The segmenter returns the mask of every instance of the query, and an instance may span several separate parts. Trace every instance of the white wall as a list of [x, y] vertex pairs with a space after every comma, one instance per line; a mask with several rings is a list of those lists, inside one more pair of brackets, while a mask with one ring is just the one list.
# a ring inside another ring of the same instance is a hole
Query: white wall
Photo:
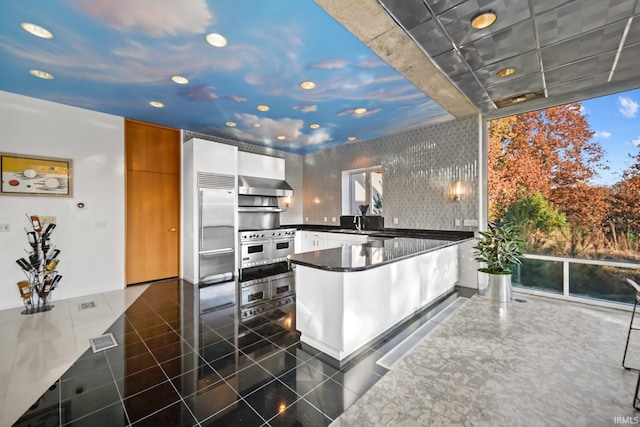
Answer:
[[[90, 294], [124, 288], [124, 213], [124, 118], [35, 99], [0, 91], [0, 151], [5, 152], [73, 159], [73, 198], [0, 196], [0, 224], [10, 224], [10, 232], [0, 232], [0, 309], [21, 306], [21, 301], [16, 282], [25, 278], [15, 260], [26, 255], [24, 251], [28, 246], [23, 228], [29, 225], [24, 213], [57, 217], [57, 226], [52, 235], [52, 241], [61, 251], [58, 269], [63, 278], [53, 295], [53, 301]], [[85, 206], [82, 210], [76, 206], [81, 201]], [[107, 223], [99, 228], [98, 223]]]

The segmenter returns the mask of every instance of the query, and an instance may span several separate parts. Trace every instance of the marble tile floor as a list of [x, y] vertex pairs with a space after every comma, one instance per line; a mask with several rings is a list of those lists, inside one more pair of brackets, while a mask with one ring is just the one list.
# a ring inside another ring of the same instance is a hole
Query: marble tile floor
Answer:
[[[525, 297], [527, 302], [495, 303], [476, 295], [437, 327], [363, 396], [334, 421], [333, 426], [608, 426], [636, 422], [640, 414], [632, 406], [638, 371], [622, 369], [621, 363], [631, 312], [601, 308], [581, 304], [530, 296]], [[627, 363], [640, 368], [640, 331], [632, 333]]]
[[[54, 307], [51, 311], [29, 315], [21, 315], [22, 308], [0, 310], [0, 426], [8, 426], [17, 420], [42, 393], [45, 389], [60, 377], [89, 347], [89, 339], [102, 333], [143, 293], [148, 285], [136, 285], [120, 290], [63, 300], [53, 300]], [[80, 310], [80, 304], [94, 302], [92, 308]]]
[[[388, 371], [375, 363], [378, 359], [426, 321], [428, 314], [417, 315], [364, 350], [358, 357], [342, 366], [329, 363], [316, 351], [302, 345], [295, 329], [295, 303], [280, 307], [276, 310], [243, 322], [238, 319], [235, 305], [221, 308], [200, 299], [200, 290], [186, 282], [173, 280], [151, 285], [106, 331], [114, 334], [120, 346], [97, 353], [85, 351], [71, 367], [57, 377], [50, 377], [31, 401], [21, 394], [22, 401], [34, 402], [15, 425], [66, 425], [117, 426], [122, 425], [231, 426], [328, 425], [356, 401]], [[47, 360], [41, 352], [33, 359]]]

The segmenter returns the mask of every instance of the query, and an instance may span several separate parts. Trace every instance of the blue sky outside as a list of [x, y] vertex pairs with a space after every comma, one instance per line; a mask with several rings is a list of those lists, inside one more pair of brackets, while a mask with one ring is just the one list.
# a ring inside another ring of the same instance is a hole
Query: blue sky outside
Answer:
[[599, 177], [593, 181], [598, 184], [609, 185], [613, 184], [621, 179], [622, 172], [635, 162], [629, 155], [636, 156], [640, 146], [640, 88], [630, 91], [584, 101], [581, 102], [591, 130], [596, 132], [593, 139], [599, 142], [605, 151], [605, 159], [610, 169], [601, 171]]

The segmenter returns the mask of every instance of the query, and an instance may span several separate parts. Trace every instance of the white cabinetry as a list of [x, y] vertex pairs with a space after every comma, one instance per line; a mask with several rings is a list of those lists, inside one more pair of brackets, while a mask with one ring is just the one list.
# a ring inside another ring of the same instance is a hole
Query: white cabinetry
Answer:
[[303, 231], [298, 231], [296, 234], [296, 248], [295, 253], [300, 253], [340, 247], [345, 244], [361, 244], [367, 242], [367, 235], [361, 235], [343, 234], [331, 232]]
[[309, 231], [301, 231], [300, 245], [299, 250], [296, 246], [296, 253], [309, 252], [319, 250], [326, 249], [326, 233]]
[[326, 235], [326, 248], [332, 248], [341, 247], [342, 245], [349, 244], [355, 245], [362, 244], [367, 242], [367, 235], [348, 234], [330, 233], [322, 233]]

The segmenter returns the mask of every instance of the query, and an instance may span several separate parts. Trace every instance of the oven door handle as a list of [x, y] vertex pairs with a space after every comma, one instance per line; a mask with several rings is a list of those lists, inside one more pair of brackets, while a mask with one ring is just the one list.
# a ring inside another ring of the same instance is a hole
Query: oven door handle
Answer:
[[281, 212], [284, 210], [283, 209], [275, 207], [239, 207], [237, 212]]
[[212, 256], [217, 255], [230, 253], [234, 252], [234, 248], [221, 248], [223, 249], [208, 250], [199, 252], [200, 255], [205, 256]]

